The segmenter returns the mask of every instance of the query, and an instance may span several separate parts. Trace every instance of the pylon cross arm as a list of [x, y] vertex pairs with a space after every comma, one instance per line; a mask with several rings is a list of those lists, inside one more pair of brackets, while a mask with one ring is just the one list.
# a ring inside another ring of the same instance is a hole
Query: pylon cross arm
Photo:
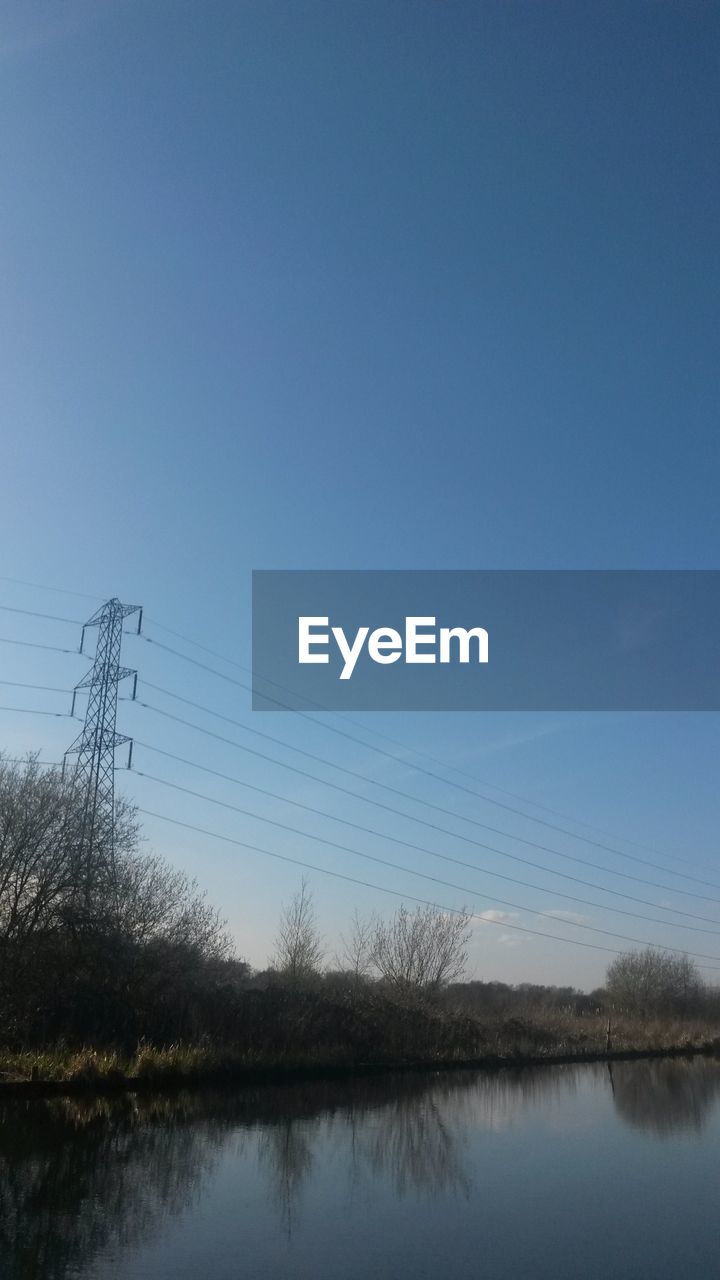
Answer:
[[[103, 672], [98, 672], [94, 667], [85, 677], [85, 678], [74, 687], [76, 691], [90, 687], [94, 684], [102, 683], [105, 677]], [[137, 674], [136, 670], [124, 667], [118, 667], [117, 672], [112, 674], [111, 679], [118, 681], [130, 676], [134, 676]]]
[[[83, 729], [81, 733], [68, 748], [64, 752], [65, 756], [78, 753], [86, 747], [92, 745], [92, 740]], [[106, 736], [107, 749], [113, 749], [118, 746], [131, 742], [132, 738], [127, 735], [115, 733], [111, 739]]]
[[112, 599], [102, 606], [84, 625], [85, 627], [99, 625], [101, 621], [105, 620], [109, 614], [114, 617], [123, 619], [128, 616], [141, 610], [141, 606], [122, 605], [118, 599]]

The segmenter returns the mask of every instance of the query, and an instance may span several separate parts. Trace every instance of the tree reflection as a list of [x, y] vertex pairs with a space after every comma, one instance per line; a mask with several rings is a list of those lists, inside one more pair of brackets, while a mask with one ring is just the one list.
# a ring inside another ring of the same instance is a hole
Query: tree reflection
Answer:
[[277, 1208], [288, 1238], [292, 1235], [303, 1187], [308, 1178], [314, 1163], [311, 1145], [311, 1139], [317, 1126], [307, 1121], [287, 1118], [275, 1125], [267, 1126], [261, 1131], [258, 1149], [259, 1166], [264, 1169], [268, 1177], [270, 1195]]
[[192, 1108], [181, 1099], [147, 1101], [140, 1105], [127, 1098], [88, 1101], [56, 1100], [45, 1103], [6, 1104], [0, 1111], [0, 1252], [8, 1274], [21, 1280], [39, 1277], [55, 1280], [80, 1270], [110, 1245], [126, 1249], [150, 1235], [160, 1219], [182, 1213], [197, 1195], [226, 1137], [224, 1130], [212, 1124], [192, 1124]]
[[[512, 1127], [527, 1107], [561, 1106], [583, 1079], [608, 1080], [608, 1066], [591, 1066], [505, 1071], [495, 1074], [466, 1071], [369, 1077], [281, 1087], [148, 1096], [23, 1102], [9, 1099], [0, 1109], [0, 1271], [20, 1280], [58, 1280], [69, 1275], [95, 1275], [104, 1255], [113, 1258], [160, 1233], [170, 1219], [183, 1215], [207, 1190], [221, 1156], [231, 1143], [248, 1162], [251, 1182], [260, 1173], [269, 1200], [289, 1236], [296, 1230], [308, 1182], [337, 1155], [351, 1187], [363, 1182], [385, 1182], [396, 1197], [471, 1197], [474, 1185], [466, 1155], [468, 1139]], [[710, 1059], [615, 1062], [610, 1070], [615, 1109], [624, 1122], [663, 1136], [680, 1131], [701, 1132], [720, 1093], [720, 1063]]]
[[456, 1079], [448, 1090], [438, 1086], [436, 1078], [408, 1077], [395, 1081], [359, 1081], [323, 1092], [322, 1111], [316, 1113], [320, 1099], [312, 1088], [295, 1091], [284, 1099], [296, 1115], [284, 1115], [263, 1127], [259, 1137], [258, 1152], [259, 1164], [266, 1174], [268, 1191], [289, 1237], [292, 1233], [300, 1211], [303, 1189], [314, 1167], [313, 1145], [327, 1139], [334, 1147], [349, 1148], [350, 1179], [355, 1183], [364, 1176], [389, 1178], [397, 1196], [412, 1191], [434, 1194], [445, 1192], [467, 1195], [470, 1183], [457, 1154], [464, 1137], [460, 1117], [453, 1116], [453, 1100], [459, 1092], [470, 1087], [470, 1080]]
[[618, 1113], [628, 1125], [664, 1136], [683, 1131], [700, 1133], [707, 1123], [720, 1091], [720, 1063], [710, 1058], [662, 1059], [608, 1064], [615, 1105]]
[[527, 1106], [563, 1096], [577, 1087], [578, 1068], [564, 1068], [505, 1071], [495, 1075], [469, 1071], [360, 1078], [342, 1085], [317, 1085], [283, 1091], [282, 1103], [268, 1119], [259, 1139], [259, 1159], [268, 1179], [268, 1189], [287, 1233], [291, 1234], [299, 1214], [304, 1186], [314, 1167], [313, 1146], [326, 1138], [335, 1145], [349, 1147], [350, 1178], [355, 1185], [365, 1179], [388, 1179], [396, 1196], [414, 1195], [470, 1197], [473, 1182], [462, 1158], [469, 1131], [494, 1131], [506, 1127]]
[[433, 1194], [452, 1193], [468, 1197], [470, 1189], [470, 1179], [460, 1159], [460, 1149], [465, 1137], [455, 1118], [432, 1096], [419, 1103], [414, 1099], [400, 1099], [372, 1123], [364, 1125], [354, 1156], [366, 1162], [373, 1177], [390, 1177], [396, 1195], [402, 1197], [411, 1191]]
[[239, 1137], [249, 1151], [252, 1132], [257, 1136], [257, 1162], [265, 1177], [269, 1194], [288, 1233], [292, 1232], [300, 1208], [303, 1189], [315, 1166], [314, 1148], [321, 1139], [347, 1144], [353, 1133], [359, 1135], [350, 1161], [351, 1173], [361, 1163], [369, 1177], [390, 1176], [397, 1194], [410, 1190], [467, 1194], [468, 1180], [458, 1157], [464, 1113], [453, 1113], [454, 1101], [472, 1089], [474, 1078], [468, 1074], [447, 1081], [434, 1075], [403, 1076], [221, 1093], [202, 1092], [160, 1096], [7, 1101], [0, 1108], [0, 1253], [6, 1273], [21, 1280], [56, 1280], [86, 1271], [104, 1254], [122, 1253], [156, 1234], [170, 1217], [182, 1215], [202, 1194], [224, 1148]]

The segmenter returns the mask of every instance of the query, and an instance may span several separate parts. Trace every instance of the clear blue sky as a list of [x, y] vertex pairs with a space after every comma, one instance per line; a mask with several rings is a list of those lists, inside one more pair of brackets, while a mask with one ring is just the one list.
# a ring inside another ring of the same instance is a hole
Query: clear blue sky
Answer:
[[[720, 14], [708, 4], [288, 2], [15, 0], [0, 15], [0, 142], [4, 180], [0, 214], [3, 448], [0, 494], [2, 574], [144, 604], [148, 616], [247, 663], [251, 568], [338, 567], [717, 568], [720, 535], [718, 401], [718, 77]], [[365, 723], [516, 793], [653, 847], [659, 860], [718, 883], [716, 716], [367, 716]], [[148, 771], [472, 888], [475, 896], [433, 886], [137, 779], [119, 778], [141, 805], [419, 896], [491, 910], [490, 894], [524, 905], [514, 922], [543, 929], [533, 910], [573, 910], [571, 902], [456, 869], [148, 755]], [[292, 716], [252, 716], [246, 691], [131, 640], [124, 658], [155, 682], [348, 766], [609, 869], [579, 876], [719, 920], [720, 905], [621, 881], [617, 869], [680, 887], [680, 883], [445, 788]], [[574, 892], [570, 883], [463, 845], [123, 704], [125, 731], [276, 791], [558, 891]], [[260, 965], [269, 952], [280, 900], [294, 890], [300, 872], [154, 821], [146, 826], [153, 845], [196, 875], [229, 916], [241, 950]], [[610, 956], [478, 925], [471, 955], [476, 976], [597, 983]], [[330, 952], [353, 907], [389, 911], [394, 900], [314, 874], [311, 879]], [[0, 645], [4, 678], [67, 686], [85, 671], [80, 658]], [[55, 759], [78, 729], [69, 720], [1, 713], [1, 740], [13, 751], [38, 746]], [[720, 938], [576, 907], [595, 926], [720, 956]], [[2, 602], [82, 619], [94, 603], [1, 583]], [[72, 646], [78, 635], [66, 625], [2, 614], [2, 635]], [[3, 703], [63, 709], [63, 696], [2, 687]], [[502, 847], [572, 873], [573, 867], [507, 839]], [[558, 924], [557, 932], [602, 944], [603, 938]]]

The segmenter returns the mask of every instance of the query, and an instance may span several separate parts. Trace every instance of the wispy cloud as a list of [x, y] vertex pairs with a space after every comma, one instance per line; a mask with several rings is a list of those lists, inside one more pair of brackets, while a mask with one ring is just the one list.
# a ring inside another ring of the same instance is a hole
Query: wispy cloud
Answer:
[[[493, 909], [487, 909], [476, 917], [474, 923], [481, 929], [488, 925], [512, 925], [519, 917], [519, 913]], [[484, 934], [491, 943], [506, 947], [515, 947], [532, 940], [530, 935], [519, 932], [498, 932], [495, 928]]]
[[591, 917], [576, 912], [559, 909], [551, 909], [542, 913], [546, 916], [551, 916], [559, 920], [576, 924], [585, 924], [590, 922]]
[[513, 913], [495, 909], [489, 909], [477, 914], [474, 921], [481, 926], [490, 923], [499, 924], [508, 922], [517, 919], [517, 913]]

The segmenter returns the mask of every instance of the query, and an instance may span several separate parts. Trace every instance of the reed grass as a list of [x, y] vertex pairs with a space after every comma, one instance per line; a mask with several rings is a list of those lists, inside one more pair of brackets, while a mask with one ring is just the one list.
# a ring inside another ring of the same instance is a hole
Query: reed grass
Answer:
[[[204, 1043], [139, 1044], [132, 1053], [89, 1045], [70, 1047], [62, 1043], [39, 1050], [28, 1048], [0, 1048], [0, 1082], [35, 1081], [110, 1084], [137, 1081], [162, 1083], [192, 1081], [263, 1070], [373, 1065], [401, 1067], [420, 1060], [439, 1066], [459, 1061], [493, 1062], [585, 1057], [605, 1054], [607, 1046], [607, 1015], [587, 1016], [538, 1011], [534, 1017], [462, 1020], [462, 1035], [449, 1034], [446, 1046], [435, 1030], [431, 1040], [414, 1036], [399, 1053], [396, 1041], [386, 1046], [381, 1025], [375, 1025], [375, 1039], [359, 1050], [338, 1038], [336, 1042], [294, 1050], [291, 1044], [271, 1052], [241, 1044]], [[701, 1021], [623, 1016], [611, 1020], [611, 1048], [613, 1052], [720, 1052], [720, 1026]], [[449, 1028], [453, 1025], [452, 1015], [445, 1013]]]

